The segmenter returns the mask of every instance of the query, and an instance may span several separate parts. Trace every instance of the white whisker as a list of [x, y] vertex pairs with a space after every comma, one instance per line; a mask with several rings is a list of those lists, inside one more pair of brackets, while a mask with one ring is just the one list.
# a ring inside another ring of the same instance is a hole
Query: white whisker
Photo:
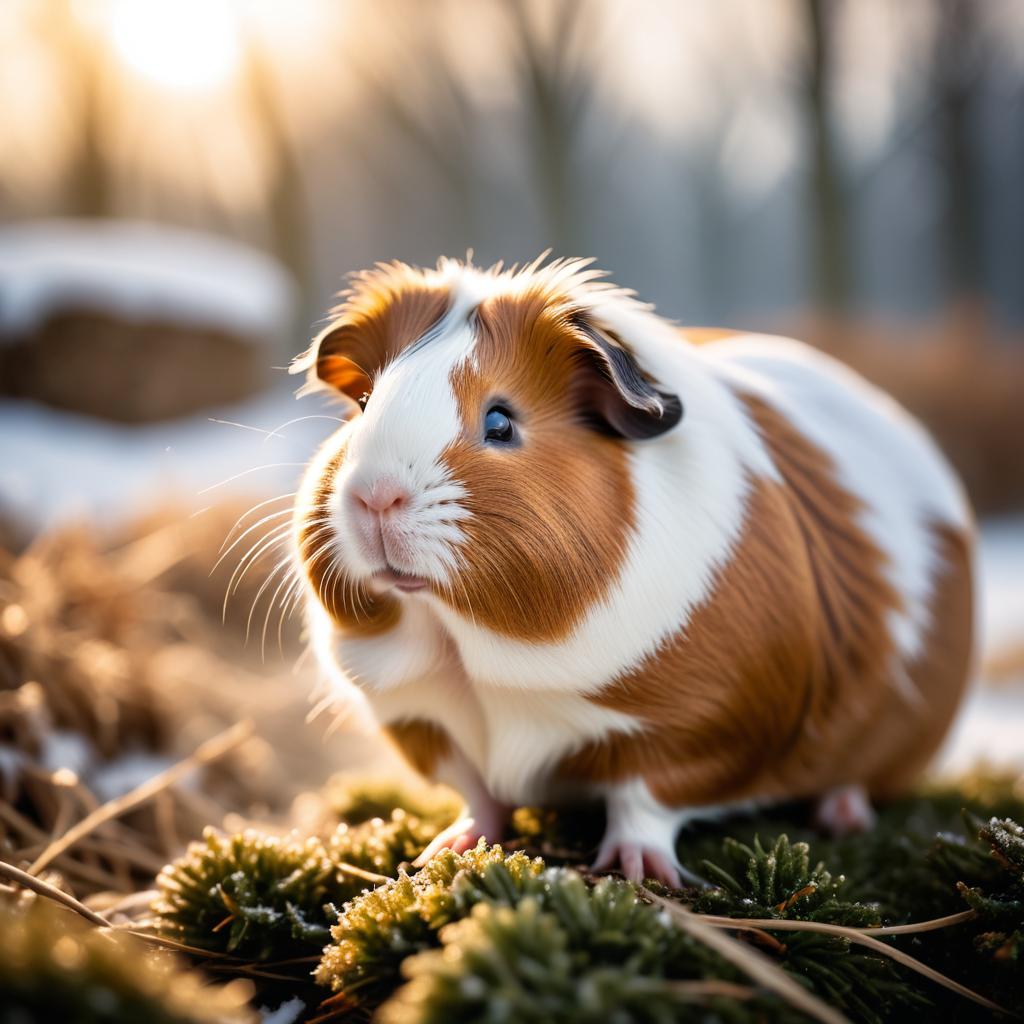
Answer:
[[307, 465], [303, 462], [282, 462], [280, 463], [266, 464], [250, 468], [242, 471], [219, 482], [211, 485], [197, 492], [197, 494], [202, 495], [218, 488], [226, 485], [251, 473], [267, 469], [287, 467], [299, 467]]
[[248, 572], [264, 553], [287, 539], [289, 532], [290, 524], [286, 524], [253, 545], [233, 572], [226, 589], [222, 611], [222, 615], [226, 619], [227, 608], [230, 597], [234, 595]]
[[275, 428], [273, 433], [269, 432], [263, 443], [271, 436], [276, 436], [280, 437], [284, 436], [275, 432], [284, 429], [289, 426], [308, 420], [319, 419], [331, 420], [343, 424], [348, 421], [339, 417], [322, 414], [312, 414], [291, 419]]
[[260, 599], [280, 570], [286, 566], [288, 562], [288, 557], [279, 560], [260, 585], [253, 600], [247, 617], [246, 632], [245, 638], [247, 643], [249, 638], [253, 615]]
[[230, 426], [271, 436], [283, 437], [283, 435], [275, 434], [262, 428], [244, 424], [238, 422], [210, 417], [209, 422]]
[[234, 532], [239, 526], [245, 518], [261, 508], [276, 501], [294, 497], [297, 492], [289, 492], [266, 499], [253, 505], [239, 516], [233, 525], [229, 530], [218, 552], [223, 551], [224, 547], [228, 542]]
[[209, 573], [210, 577], [214, 574], [224, 560], [238, 544], [242, 542], [244, 538], [264, 524], [273, 520], [278, 519], [285, 515], [290, 515], [292, 511], [290, 508], [269, 514], [250, 526], [237, 537], [226, 550], [223, 550], [214, 564]]

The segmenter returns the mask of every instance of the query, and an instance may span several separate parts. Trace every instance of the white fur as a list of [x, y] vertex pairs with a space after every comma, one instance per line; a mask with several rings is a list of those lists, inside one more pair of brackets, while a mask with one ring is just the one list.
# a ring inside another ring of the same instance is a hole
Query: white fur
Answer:
[[675, 840], [680, 828], [693, 817], [686, 809], [668, 810], [654, 798], [643, 779], [634, 779], [627, 782], [607, 787], [606, 796], [607, 825], [599, 854], [599, 859], [607, 848], [613, 848], [638, 842], [648, 849], [664, 853], [678, 868], [678, 862], [675, 851]]
[[539, 694], [535, 691], [478, 684], [476, 690], [480, 697], [487, 735], [487, 749], [481, 772], [493, 795], [510, 803], [523, 803], [556, 798], [560, 795], [549, 787], [548, 775], [558, 760], [593, 740], [599, 740], [614, 731], [629, 733], [637, 730], [641, 724], [631, 716], [598, 706], [577, 694], [552, 690]]
[[367, 693], [380, 694], [431, 677], [446, 669], [462, 670], [451, 651], [451, 646], [432, 611], [422, 599], [412, 597], [404, 602], [399, 622], [387, 632], [386, 637], [353, 635], [342, 638], [331, 628], [330, 657], [341, 666], [348, 677]]

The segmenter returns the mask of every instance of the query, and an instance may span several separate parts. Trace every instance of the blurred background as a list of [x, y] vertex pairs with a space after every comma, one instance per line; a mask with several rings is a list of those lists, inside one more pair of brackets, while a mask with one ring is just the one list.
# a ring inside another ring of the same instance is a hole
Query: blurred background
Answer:
[[[65, 768], [110, 793], [244, 712], [269, 723], [241, 778], [266, 801], [285, 800], [327, 765], [360, 762], [370, 748], [351, 738], [311, 741], [302, 721], [313, 672], [304, 665], [280, 531], [302, 462], [336, 423], [315, 397], [296, 402], [284, 366], [306, 343], [348, 272], [387, 258], [427, 263], [472, 249], [477, 262], [529, 260], [543, 250], [590, 257], [669, 316], [689, 325], [723, 325], [794, 334], [833, 352], [894, 393], [928, 424], [963, 474], [982, 521], [982, 680], [945, 763], [1024, 758], [1024, 64], [1024, 3], [1014, 0], [290, 0], [7, 0], [0, 4], [0, 535], [0, 739], [8, 738], [7, 761]], [[131, 718], [142, 678], [151, 728]], [[130, 746], [140, 768], [108, 777]]]

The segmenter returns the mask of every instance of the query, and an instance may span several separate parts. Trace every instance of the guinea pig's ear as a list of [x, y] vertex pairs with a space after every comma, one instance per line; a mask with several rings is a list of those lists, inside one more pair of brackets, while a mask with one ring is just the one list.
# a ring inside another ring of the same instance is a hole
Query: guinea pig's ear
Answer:
[[683, 408], [679, 395], [659, 389], [643, 371], [632, 354], [612, 334], [597, 327], [584, 317], [574, 318], [573, 325], [583, 343], [580, 349], [581, 372], [575, 386], [578, 399], [588, 421], [598, 430], [629, 440], [642, 440], [659, 436], [676, 426], [682, 420]]
[[289, 373], [306, 373], [304, 392], [326, 389], [342, 394], [358, 404], [372, 391], [372, 382], [369, 372], [360, 364], [359, 349], [351, 325], [342, 322], [331, 325], [317, 336], [307, 351], [295, 359], [289, 369]]

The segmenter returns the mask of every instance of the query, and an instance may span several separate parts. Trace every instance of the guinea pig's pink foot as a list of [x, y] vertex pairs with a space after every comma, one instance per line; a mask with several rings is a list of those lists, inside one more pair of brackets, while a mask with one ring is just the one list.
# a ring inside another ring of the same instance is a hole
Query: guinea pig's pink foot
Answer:
[[843, 837], [869, 831], [875, 824], [876, 816], [864, 787], [859, 785], [851, 785], [838, 788], [824, 795], [818, 802], [815, 814], [815, 820], [822, 829], [834, 837]]
[[450, 845], [453, 852], [461, 854], [475, 847], [480, 839], [487, 840], [487, 836], [474, 828], [464, 833], [453, 841]]
[[592, 868], [596, 871], [607, 871], [619, 865], [622, 873], [629, 881], [639, 883], [648, 878], [652, 878], [671, 888], [679, 888], [685, 875], [689, 881], [689, 874], [678, 863], [673, 851], [647, 847], [637, 842], [613, 841], [602, 844]]

